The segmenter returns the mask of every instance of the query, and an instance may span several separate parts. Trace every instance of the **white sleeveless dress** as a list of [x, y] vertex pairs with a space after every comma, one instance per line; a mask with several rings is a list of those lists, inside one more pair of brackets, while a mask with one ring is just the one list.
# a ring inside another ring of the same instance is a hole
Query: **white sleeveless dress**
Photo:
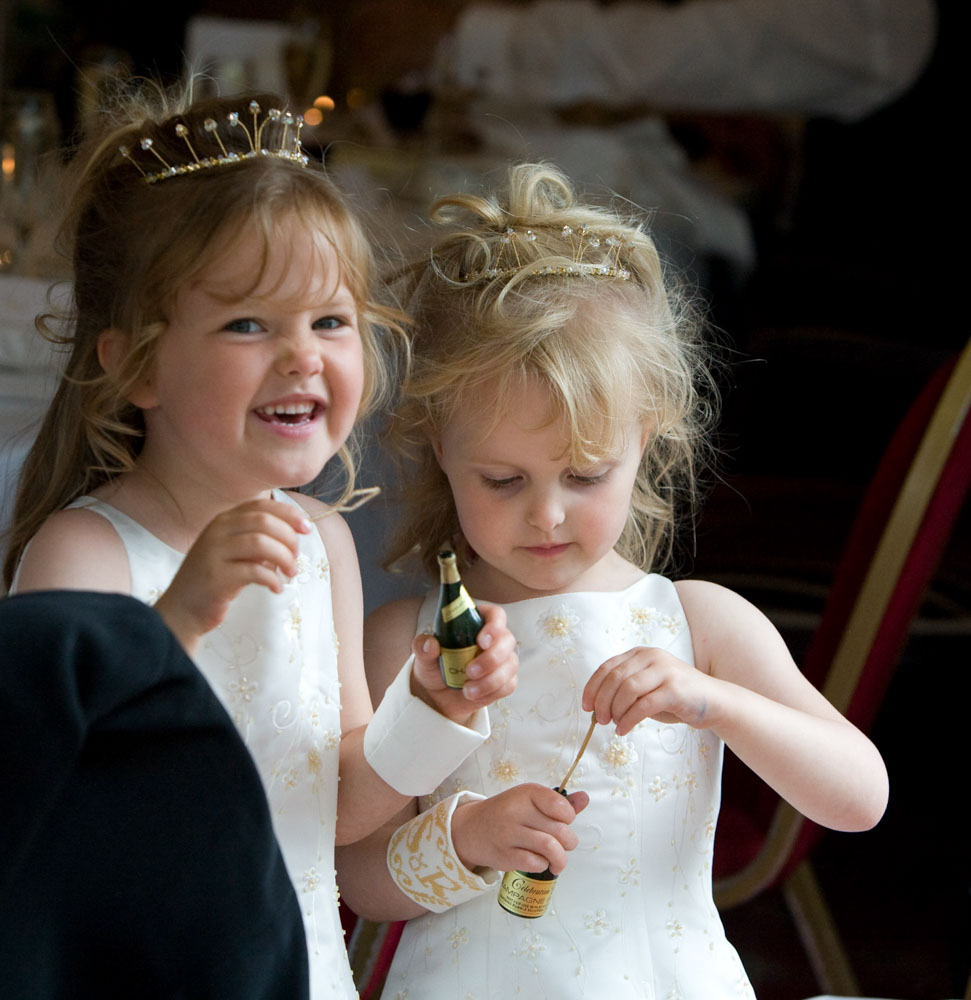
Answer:
[[[297, 575], [279, 596], [258, 585], [246, 586], [231, 604], [224, 623], [204, 637], [195, 661], [237, 726], [255, 760], [268, 797], [275, 831], [300, 904], [306, 928], [312, 1000], [356, 998], [338, 913], [334, 853], [340, 733], [340, 694], [337, 667], [337, 638], [333, 622], [329, 562], [318, 531], [301, 537]], [[132, 595], [152, 605], [168, 586], [185, 557], [126, 515], [100, 500], [84, 496], [70, 505], [96, 511], [113, 525], [126, 547], [131, 571]], [[274, 491], [274, 499], [296, 503], [281, 491]]]
[[[598, 726], [568, 789], [588, 791], [591, 803], [573, 824], [581, 842], [558, 881], [547, 914], [531, 921], [508, 914], [497, 905], [495, 890], [443, 914], [418, 917], [407, 924], [387, 980], [382, 1000], [568, 1000], [581, 997], [596, 1000], [722, 1000], [755, 996], [736, 952], [728, 942], [712, 899], [711, 867], [724, 745], [710, 732], [647, 720], [625, 737], [617, 737], [612, 726]], [[605, 659], [636, 646], [657, 646], [693, 664], [691, 638], [676, 591], [671, 581], [653, 574], [618, 593], [579, 593], [532, 599], [505, 606], [509, 627], [519, 642], [520, 670], [517, 691], [490, 707], [492, 735], [421, 807], [464, 788], [490, 796], [524, 780], [558, 786], [575, 755], [591, 719], [579, 706], [584, 683]], [[419, 626], [427, 629], [435, 609], [435, 595], [429, 595], [420, 611]]]

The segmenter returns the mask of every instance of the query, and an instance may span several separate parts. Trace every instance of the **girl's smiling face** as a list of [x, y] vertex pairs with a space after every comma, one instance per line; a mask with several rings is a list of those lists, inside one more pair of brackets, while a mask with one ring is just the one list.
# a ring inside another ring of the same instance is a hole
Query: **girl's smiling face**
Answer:
[[152, 470], [166, 482], [189, 482], [218, 491], [226, 500], [239, 501], [263, 494], [271, 488], [302, 485], [315, 477], [348, 437], [357, 416], [364, 381], [363, 358], [356, 303], [344, 279], [333, 247], [303, 224], [283, 222], [263, 261], [262, 240], [236, 237], [215, 242], [213, 263], [177, 294], [169, 322], [160, 339], [152, 373], [131, 400], [145, 411], [146, 438], [139, 464]]
[[613, 550], [627, 521], [631, 495], [646, 440], [646, 431], [634, 422], [603, 448], [603, 458], [591, 466], [575, 467], [569, 459], [569, 438], [563, 421], [552, 409], [548, 390], [532, 380], [497, 422], [487, 404], [462, 406], [434, 444], [436, 454], [450, 485], [463, 535], [479, 558], [467, 575], [477, 597], [504, 603], [553, 593], [624, 589], [640, 572]]

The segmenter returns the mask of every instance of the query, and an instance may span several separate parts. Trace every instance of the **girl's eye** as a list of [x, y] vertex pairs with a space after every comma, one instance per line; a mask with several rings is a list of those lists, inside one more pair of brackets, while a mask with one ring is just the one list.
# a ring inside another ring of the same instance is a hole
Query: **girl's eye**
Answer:
[[576, 485], [583, 486], [593, 486], [605, 482], [608, 476], [607, 472], [593, 475], [582, 475], [575, 473], [571, 473], [571, 479]]
[[324, 330], [336, 330], [348, 325], [346, 320], [341, 317], [335, 316], [325, 316], [316, 320], [313, 325], [313, 329]]
[[507, 489], [513, 486], [519, 481], [519, 477], [495, 478], [488, 477], [483, 475], [481, 478], [484, 486], [489, 489], [496, 490], [502, 490]]
[[247, 318], [242, 318], [231, 321], [225, 325], [223, 329], [228, 332], [237, 333], [253, 333], [262, 332], [263, 328], [259, 322], [253, 319]]

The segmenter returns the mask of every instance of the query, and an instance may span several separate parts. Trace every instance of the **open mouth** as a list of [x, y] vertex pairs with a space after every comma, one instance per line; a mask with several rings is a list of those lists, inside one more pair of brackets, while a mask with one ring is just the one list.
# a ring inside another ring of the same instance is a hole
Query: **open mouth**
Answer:
[[323, 409], [320, 403], [309, 401], [296, 403], [276, 404], [260, 407], [255, 410], [257, 416], [264, 421], [295, 426], [311, 422]]

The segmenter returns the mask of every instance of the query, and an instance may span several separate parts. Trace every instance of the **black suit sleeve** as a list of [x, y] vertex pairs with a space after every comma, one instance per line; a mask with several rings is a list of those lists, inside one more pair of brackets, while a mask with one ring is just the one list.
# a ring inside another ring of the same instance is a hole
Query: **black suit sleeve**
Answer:
[[215, 694], [152, 609], [129, 597], [79, 592], [25, 594], [0, 601], [0, 974], [5, 997], [36, 1000], [101, 995], [178, 998], [299, 998], [307, 996], [307, 960], [302, 918], [273, 833], [263, 790], [251, 758]]

